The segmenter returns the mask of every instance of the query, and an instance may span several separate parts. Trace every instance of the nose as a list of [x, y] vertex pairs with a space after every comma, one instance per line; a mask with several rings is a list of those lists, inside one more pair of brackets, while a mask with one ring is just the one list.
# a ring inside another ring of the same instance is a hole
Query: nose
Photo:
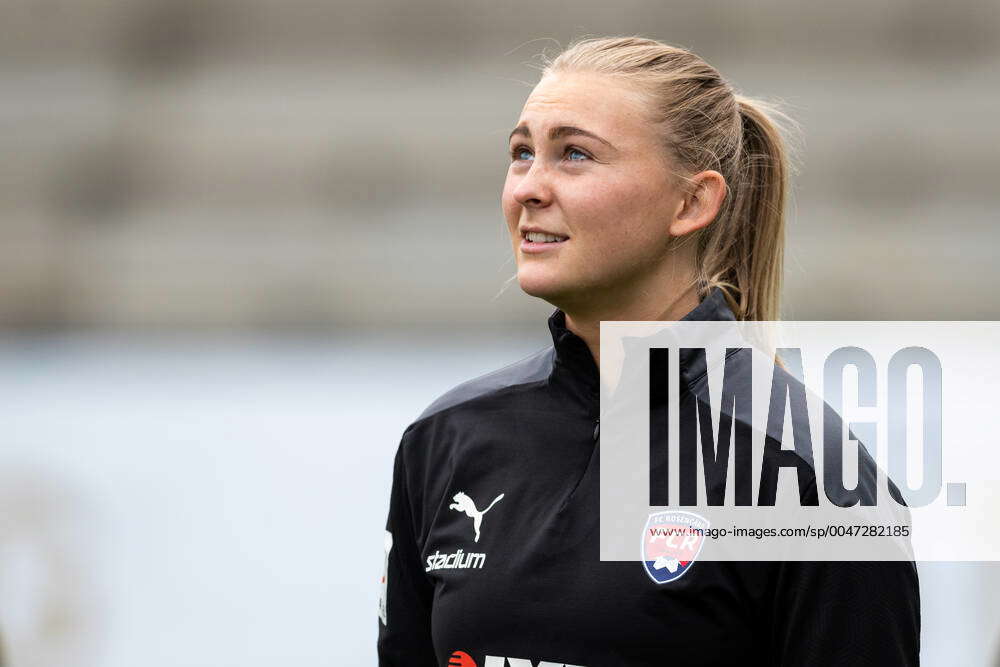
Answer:
[[527, 172], [514, 189], [512, 194], [515, 200], [526, 208], [542, 208], [551, 203], [552, 195], [552, 189], [546, 169], [536, 158]]

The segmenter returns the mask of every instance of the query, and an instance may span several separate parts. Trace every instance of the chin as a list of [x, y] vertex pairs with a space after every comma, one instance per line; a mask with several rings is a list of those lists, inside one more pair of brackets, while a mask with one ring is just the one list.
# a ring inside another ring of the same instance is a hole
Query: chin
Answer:
[[519, 271], [518, 276], [518, 281], [522, 291], [531, 296], [542, 299], [554, 304], [565, 300], [567, 295], [572, 292], [571, 286], [566, 284], [567, 281], [558, 276], [546, 275], [542, 272], [534, 271]]

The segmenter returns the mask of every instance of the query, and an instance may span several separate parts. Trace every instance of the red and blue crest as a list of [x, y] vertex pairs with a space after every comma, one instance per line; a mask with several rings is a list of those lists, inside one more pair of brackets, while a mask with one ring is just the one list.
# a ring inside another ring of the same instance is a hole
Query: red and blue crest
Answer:
[[643, 533], [641, 548], [641, 555], [646, 572], [655, 583], [660, 584], [671, 582], [683, 576], [693, 565], [703, 546], [709, 524], [707, 520], [695, 514], [688, 512], [669, 510], [649, 515]]

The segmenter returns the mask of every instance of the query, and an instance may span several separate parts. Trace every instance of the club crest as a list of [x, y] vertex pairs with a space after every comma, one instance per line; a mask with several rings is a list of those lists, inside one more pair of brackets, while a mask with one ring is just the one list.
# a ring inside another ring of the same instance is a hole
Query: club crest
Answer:
[[662, 584], [677, 580], [692, 567], [701, 550], [709, 524], [707, 520], [693, 513], [669, 510], [650, 514], [644, 527], [641, 545], [641, 554], [644, 567], [647, 573], [655, 583]]

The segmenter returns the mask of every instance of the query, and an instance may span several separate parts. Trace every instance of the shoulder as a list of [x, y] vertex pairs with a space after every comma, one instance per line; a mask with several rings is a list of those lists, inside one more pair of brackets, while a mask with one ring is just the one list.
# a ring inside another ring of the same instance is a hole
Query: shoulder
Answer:
[[480, 398], [489, 396], [508, 388], [545, 380], [551, 371], [555, 352], [553, 347], [549, 346], [505, 366], [463, 382], [445, 392], [428, 405], [412, 424], [411, 428], [425, 420], [459, 406], [471, 403]]
[[445, 491], [443, 486], [450, 477], [448, 471], [454, 464], [456, 453], [465, 446], [469, 431], [478, 427], [485, 412], [496, 407], [499, 402], [508, 407], [508, 392], [546, 382], [549, 376], [554, 358], [554, 348], [548, 347], [505, 366], [458, 384], [435, 399], [404, 431], [397, 453], [408, 478], [408, 486], [422, 497], [441, 498]]

